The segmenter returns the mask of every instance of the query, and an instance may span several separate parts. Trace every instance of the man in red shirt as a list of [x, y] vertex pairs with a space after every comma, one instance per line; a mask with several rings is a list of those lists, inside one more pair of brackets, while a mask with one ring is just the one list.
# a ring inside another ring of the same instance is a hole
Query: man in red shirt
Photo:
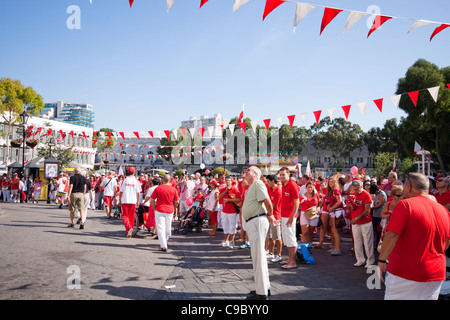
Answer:
[[10, 183], [11, 187], [11, 200], [14, 204], [15, 203], [19, 202], [19, 192], [20, 186], [19, 188], [20, 182], [20, 180], [17, 173], [15, 173], [14, 172], [13, 177]]
[[171, 235], [171, 224], [175, 211], [178, 207], [179, 198], [176, 189], [171, 184], [171, 176], [167, 173], [162, 179], [162, 184], [157, 187], [153, 192], [151, 196], [151, 205], [155, 212], [156, 228], [157, 226], [158, 237], [160, 244], [160, 251], [166, 252], [168, 247], [167, 242]]
[[222, 220], [222, 226], [224, 234], [224, 240], [222, 243], [222, 247], [227, 247], [234, 248], [234, 240], [236, 232], [237, 216], [236, 206], [240, 203], [240, 199], [241, 195], [238, 189], [232, 185], [232, 180], [230, 176], [226, 176], [225, 181], [227, 187], [220, 189], [219, 200], [223, 198], [223, 205], [221, 218]]
[[[271, 262], [280, 262], [281, 260], [282, 243], [281, 232], [281, 203], [282, 193], [281, 189], [277, 186], [277, 177], [274, 175], [269, 175], [267, 178], [267, 184], [268, 194], [270, 199], [272, 203], [274, 220], [275, 219], [277, 223], [277, 226], [269, 225], [268, 240], [268, 248], [269, 254], [268, 258], [272, 258]], [[274, 255], [274, 250], [276, 246], [277, 251], [277, 255]]]
[[[389, 223], [386, 228], [386, 232], [380, 253], [378, 263], [381, 274], [387, 271], [385, 282], [386, 286], [385, 299], [406, 299], [411, 300], [418, 299], [422, 300], [427, 299], [437, 300], [443, 282], [446, 274], [446, 260], [445, 251], [450, 245], [450, 219], [448, 211], [428, 196], [429, 181], [426, 176], [418, 173], [413, 173], [408, 176], [404, 186], [405, 199], [398, 203], [392, 213]], [[386, 266], [388, 257], [390, 262]]]
[[282, 167], [279, 172], [280, 179], [282, 183], [281, 212], [281, 218], [282, 240], [288, 249], [288, 260], [279, 262], [283, 265], [282, 268], [286, 269], [295, 268], [297, 267], [296, 258], [297, 243], [296, 234], [296, 227], [297, 213], [299, 206], [299, 190], [298, 186], [290, 177], [290, 170], [286, 167]]
[[[357, 261], [353, 266], [357, 267], [365, 265], [366, 268], [375, 263], [374, 252], [374, 240], [372, 223], [372, 219], [370, 212], [372, 201], [370, 194], [367, 191], [363, 190], [363, 184], [361, 180], [355, 180], [352, 181], [353, 191], [355, 198], [354, 202], [350, 203], [349, 207], [351, 214], [351, 220], [354, 243], [354, 250]], [[364, 248], [367, 257], [367, 261], [364, 256]]]
[[449, 212], [450, 210], [450, 195], [449, 182], [448, 178], [443, 177], [439, 177], [436, 181], [436, 188], [439, 192], [433, 196], [436, 198], [437, 202], [444, 206]]

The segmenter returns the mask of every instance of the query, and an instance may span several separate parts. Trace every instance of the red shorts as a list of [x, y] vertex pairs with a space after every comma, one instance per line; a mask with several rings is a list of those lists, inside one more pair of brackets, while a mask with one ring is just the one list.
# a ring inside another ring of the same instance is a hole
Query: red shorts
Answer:
[[211, 219], [211, 224], [213, 225], [218, 223], [218, 217], [217, 219], [218, 212], [216, 211], [209, 211], [210, 221]]
[[114, 197], [112, 196], [104, 196], [103, 199], [104, 203], [107, 207], [111, 207], [113, 203]]

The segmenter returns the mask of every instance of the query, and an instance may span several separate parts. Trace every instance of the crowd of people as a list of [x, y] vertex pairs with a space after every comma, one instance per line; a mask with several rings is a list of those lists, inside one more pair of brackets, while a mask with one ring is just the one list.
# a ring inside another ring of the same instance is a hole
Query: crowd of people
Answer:
[[[262, 215], [273, 216], [274, 223], [270, 223], [264, 236], [264, 253], [267, 260], [281, 265], [283, 269], [297, 268], [297, 249], [299, 241], [316, 249], [327, 249], [331, 256], [342, 256], [341, 233], [351, 233], [353, 246], [349, 254], [355, 257], [354, 267], [368, 267], [376, 264], [376, 255], [383, 250], [383, 243], [392, 241], [389, 233], [391, 217], [396, 207], [405, 197], [405, 183], [413, 184], [408, 176], [405, 180], [399, 179], [395, 171], [386, 176], [372, 177], [364, 175], [344, 174], [315, 179], [307, 174], [297, 177], [286, 167], [282, 168], [275, 174], [265, 176], [258, 173], [258, 186], [265, 186], [264, 192], [270, 200], [271, 208], [247, 219], [242, 211], [249, 188], [249, 180], [246, 176], [250, 169], [241, 172], [241, 176], [217, 175], [207, 176], [200, 173], [175, 175], [169, 174], [152, 176], [144, 173], [137, 175], [134, 168], [130, 166], [123, 177], [111, 170], [107, 174], [95, 176], [76, 168], [72, 177], [63, 172], [52, 187], [52, 193], [60, 208], [68, 204], [71, 222], [68, 227], [74, 227], [76, 215], [80, 229], [84, 229], [88, 210], [105, 210], [105, 217], [110, 220], [113, 208], [120, 210], [126, 236], [131, 238], [136, 214], [141, 213], [140, 227], [149, 231], [159, 239], [161, 251], [167, 251], [173, 222], [185, 219], [193, 206], [200, 207], [206, 214], [206, 220], [211, 230], [208, 235], [213, 236], [222, 230], [223, 236], [220, 246], [230, 248], [248, 248], [253, 246], [245, 227], [249, 220]], [[426, 198], [450, 211], [450, 179], [439, 174], [426, 178]], [[13, 174], [13, 179], [3, 175], [2, 181], [3, 201], [18, 202], [24, 188], [23, 181]], [[33, 192], [40, 192], [39, 177], [33, 184]], [[312, 246], [313, 237], [317, 233], [318, 241]], [[326, 239], [330, 242], [329, 248], [325, 248]], [[392, 228], [398, 227], [396, 222]]]

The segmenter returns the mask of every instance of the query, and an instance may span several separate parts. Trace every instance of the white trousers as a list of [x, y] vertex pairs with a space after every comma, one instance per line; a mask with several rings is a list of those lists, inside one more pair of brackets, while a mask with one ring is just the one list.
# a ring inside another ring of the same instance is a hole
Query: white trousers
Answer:
[[[374, 240], [372, 222], [360, 225], [356, 224], [352, 226], [352, 229], [354, 241], [354, 249], [355, 255], [357, 262], [361, 264], [366, 262], [366, 265], [372, 265], [375, 263], [374, 252]], [[364, 249], [367, 257], [367, 260], [365, 259], [364, 254]]]
[[223, 233], [226, 234], [236, 234], [236, 230], [237, 220], [238, 215], [235, 213], [228, 214], [222, 212], [221, 219], [222, 219], [222, 223]]
[[437, 300], [439, 296], [441, 286], [444, 281], [422, 282], [417, 282], [409, 280], [387, 273], [385, 281], [386, 288], [384, 300]]
[[267, 295], [270, 288], [269, 276], [265, 246], [265, 242], [269, 226], [269, 222], [266, 216], [262, 216], [249, 220], [251, 221], [246, 222], [246, 229], [249, 240], [251, 244], [251, 254], [256, 293], [259, 295]]
[[155, 212], [155, 217], [158, 236], [161, 248], [168, 248], [167, 246], [167, 242], [169, 239], [171, 235], [171, 226], [173, 217], [173, 213], [163, 213], [156, 211]]

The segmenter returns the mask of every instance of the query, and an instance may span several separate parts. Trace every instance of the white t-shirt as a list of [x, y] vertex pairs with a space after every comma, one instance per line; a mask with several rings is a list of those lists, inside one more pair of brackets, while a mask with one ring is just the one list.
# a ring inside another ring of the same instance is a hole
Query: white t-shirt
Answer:
[[104, 179], [103, 178], [101, 185], [99, 186], [104, 187], [103, 195], [106, 196], [115, 196], [116, 186], [117, 188], [117, 182], [116, 178], [110, 177], [108, 179], [108, 177]]
[[137, 193], [141, 193], [141, 183], [133, 176], [128, 176], [123, 182], [121, 186], [120, 190], [122, 193], [121, 203], [126, 204], [135, 204], [138, 202]]
[[57, 192], [63, 193], [64, 192], [65, 192], [66, 185], [68, 184], [68, 179], [65, 177], [60, 178], [57, 182]]
[[219, 209], [219, 205], [218, 202], [216, 208], [214, 208], [215, 198], [215, 194], [219, 192], [219, 191], [220, 190], [216, 189], [212, 191], [207, 195], [206, 208], [207, 210], [212, 211], [218, 211]]
[[[148, 189], [147, 194], [146, 194], [144, 199], [146, 198], [150, 198], [153, 192], [158, 186], [156, 186], [158, 185], [154, 186]], [[149, 207], [150, 207], [150, 204], [151, 200], [147, 201], [144, 205], [144, 206]]]

